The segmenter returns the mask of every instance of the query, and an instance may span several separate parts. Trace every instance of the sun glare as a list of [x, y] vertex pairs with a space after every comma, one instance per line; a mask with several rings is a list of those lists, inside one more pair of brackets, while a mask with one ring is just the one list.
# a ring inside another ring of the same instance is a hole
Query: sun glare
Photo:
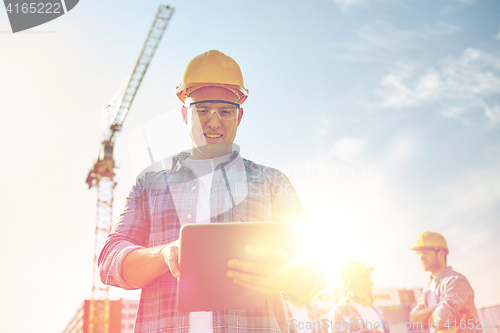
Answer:
[[339, 275], [343, 265], [352, 260], [364, 260], [368, 252], [368, 244], [362, 237], [358, 230], [360, 223], [354, 223], [346, 217], [335, 216], [335, 221], [350, 221], [346, 223], [335, 223], [330, 220], [325, 219], [324, 216], [329, 216], [327, 211], [316, 210], [310, 217], [311, 222], [300, 231], [303, 236], [304, 246], [303, 255], [313, 259], [321, 264], [329, 276], [333, 284], [340, 283]]

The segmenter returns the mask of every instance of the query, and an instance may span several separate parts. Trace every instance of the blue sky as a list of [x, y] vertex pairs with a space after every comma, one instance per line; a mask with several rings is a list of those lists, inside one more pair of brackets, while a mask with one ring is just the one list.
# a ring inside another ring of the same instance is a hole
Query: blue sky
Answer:
[[[136, 176], [148, 163], [139, 131], [142, 125], [146, 127], [156, 159], [189, 148], [179, 111], [180, 103], [173, 93], [190, 58], [213, 48], [232, 56], [240, 64], [250, 96], [244, 105], [245, 114], [236, 139], [244, 156], [260, 163], [282, 169], [292, 180], [311, 218], [311, 229], [305, 232], [313, 255], [327, 263], [335, 286], [340, 286], [339, 272], [344, 263], [355, 258], [375, 267], [374, 287], [420, 288], [429, 278], [410, 249], [420, 233], [428, 230], [443, 233], [450, 247], [449, 263], [468, 278], [476, 292], [476, 306], [500, 304], [500, 245], [500, 30], [498, 1], [451, 0], [315, 0], [311, 1], [170, 1], [176, 10], [137, 95], [115, 149], [119, 182], [115, 194], [115, 222]], [[0, 194], [2, 270], [0, 274], [0, 330], [10, 332], [61, 332], [82, 301], [91, 295], [96, 193], [88, 190], [84, 180], [99, 150], [101, 109], [130, 76], [160, 1], [100, 1], [86, 0], [60, 18], [22, 33], [12, 35], [6, 13], [0, 9], [0, 170], [4, 176]], [[112, 297], [137, 298], [137, 292], [111, 291]]]

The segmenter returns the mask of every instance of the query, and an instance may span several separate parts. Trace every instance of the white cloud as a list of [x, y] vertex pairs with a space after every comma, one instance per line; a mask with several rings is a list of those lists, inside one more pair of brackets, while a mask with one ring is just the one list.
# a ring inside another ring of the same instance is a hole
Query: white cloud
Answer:
[[469, 47], [459, 58], [449, 57], [442, 60], [439, 68], [431, 67], [419, 74], [414, 66], [403, 64], [397, 66], [381, 80], [380, 87], [376, 92], [378, 99], [378, 106], [384, 108], [399, 108], [417, 106], [421, 106], [427, 103], [436, 102], [441, 104], [441, 114], [446, 117], [461, 119], [469, 111], [475, 109], [483, 110], [486, 117], [494, 123], [500, 123], [499, 106], [494, 102], [488, 103], [487, 99], [500, 93], [500, 61], [497, 55], [474, 49]]
[[422, 47], [422, 42], [432, 38], [454, 34], [460, 30], [459, 26], [442, 22], [438, 22], [421, 26], [419, 28], [410, 30], [399, 29], [390, 22], [382, 20], [376, 20], [369, 23], [363, 24], [356, 33], [357, 39], [344, 46], [351, 52], [342, 58], [358, 60], [365, 58], [369, 60], [394, 59], [395, 55], [400, 54], [405, 51]]
[[335, 157], [345, 162], [353, 163], [354, 165], [359, 163], [354, 161], [354, 158], [360, 155], [363, 151], [365, 145], [365, 141], [361, 139], [355, 138], [351, 138], [345, 137], [335, 142], [334, 146], [329, 150], [329, 154], [331, 157]]
[[466, 220], [470, 215], [474, 213], [478, 215], [487, 212], [492, 212], [495, 207], [498, 207], [500, 200], [500, 175], [498, 172], [500, 166], [500, 162], [496, 162], [490, 166], [464, 172], [455, 182], [439, 187], [428, 196], [437, 202], [442, 202], [439, 206], [440, 213], [435, 218], [439, 220]]
[[489, 106], [484, 103], [483, 105], [485, 112], [485, 116], [490, 119], [493, 123], [500, 123], [500, 106], [497, 104], [490, 108]]
[[320, 117], [320, 124], [325, 127], [329, 128], [330, 126], [331, 128], [334, 122], [333, 119], [326, 115], [322, 114]]
[[460, 31], [461, 30], [459, 26], [442, 22], [438, 22], [434, 25], [429, 25], [424, 27], [422, 31], [426, 34], [431, 35], [450, 35]]
[[415, 69], [410, 66], [400, 64], [393, 72], [385, 76], [381, 81], [382, 89], [377, 90], [377, 95], [381, 98], [381, 102], [380, 106], [387, 108], [394, 107], [414, 106], [419, 104], [423, 101], [431, 100], [437, 97], [442, 84], [441, 75], [435, 68], [429, 68], [425, 73], [414, 80], [413, 88], [407, 82], [411, 80]]
[[334, 0], [334, 2], [342, 9], [340, 10], [346, 11], [347, 9], [362, 6], [369, 6], [375, 4], [389, 5], [396, 4], [397, 4], [403, 1], [401, 0]]
[[365, 47], [366, 48], [372, 47], [392, 50], [393, 49], [400, 49], [403, 47], [410, 45], [415, 36], [414, 32], [397, 29], [389, 22], [381, 20], [376, 20], [375, 22], [363, 25], [357, 33], [358, 37]]
[[413, 139], [409, 137], [401, 137], [396, 140], [392, 147], [392, 155], [398, 160], [404, 160], [410, 158], [414, 153], [415, 147], [415, 143]]
[[363, 0], [334, 0], [334, 2], [338, 5], [341, 10], [345, 12], [348, 8], [353, 6], [354, 5], [358, 5], [364, 2]]
[[[355, 8], [363, 6], [366, 7], [375, 5], [377, 6], [381, 5], [394, 7], [399, 6], [404, 2], [413, 2], [408, 0], [333, 0], [342, 11], [346, 11], [351, 8]], [[471, 5], [477, 2], [477, 0], [452, 0], [459, 4], [464, 6]], [[445, 10], [447, 7], [445, 4]], [[455, 3], [451, 5], [456, 5]]]
[[326, 114], [322, 114], [319, 118], [319, 125], [314, 131], [314, 135], [316, 140], [318, 140], [322, 142], [328, 139], [328, 135], [330, 132], [336, 121], [332, 118]]
[[360, 0], [334, 0], [337, 4], [342, 6], [356, 4], [356, 3], [360, 3], [362, 1]]

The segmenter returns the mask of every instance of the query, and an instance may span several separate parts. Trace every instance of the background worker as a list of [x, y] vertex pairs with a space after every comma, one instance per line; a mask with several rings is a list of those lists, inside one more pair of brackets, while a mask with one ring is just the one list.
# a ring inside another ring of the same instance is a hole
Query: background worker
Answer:
[[[383, 313], [378, 307], [374, 306], [374, 300], [372, 288], [373, 284], [371, 280], [370, 274], [374, 271], [373, 267], [367, 267], [362, 262], [356, 261], [352, 261], [344, 265], [341, 276], [346, 292], [346, 296], [330, 310], [328, 317], [329, 321], [329, 333], [351, 333], [355, 332], [364, 333], [374, 333], [378, 332], [389, 333]], [[364, 321], [362, 325], [359, 321], [358, 320]]]
[[431, 272], [430, 280], [422, 292], [420, 300], [410, 313], [410, 321], [413, 323], [422, 323], [423, 327], [428, 326], [431, 332], [434, 333], [436, 327], [427, 323], [439, 322], [438, 328], [467, 333], [477, 332], [480, 327], [480, 323], [474, 303], [474, 292], [466, 278], [461, 274], [454, 271], [451, 266], [447, 266], [447, 255], [449, 252], [446, 240], [442, 235], [432, 232], [425, 232], [418, 237], [417, 246], [410, 249], [416, 252], [420, 259], [422, 266], [425, 271]]
[[[182, 83], [175, 92], [183, 104], [181, 114], [188, 127], [192, 147], [190, 151], [173, 156], [171, 169], [146, 173], [138, 179], [127, 200], [125, 210], [111, 232], [99, 258], [101, 279], [104, 283], [126, 289], [143, 288], [134, 329], [135, 333], [170, 332], [192, 333], [221, 332], [288, 332], [287, 317], [283, 302], [284, 295], [298, 305], [309, 302], [322, 287], [322, 275], [318, 267], [296, 256], [300, 249], [300, 243], [294, 232], [296, 224], [306, 221], [305, 211], [295, 191], [286, 176], [278, 170], [257, 164], [241, 157], [233, 142], [243, 116], [241, 105], [248, 96], [239, 66], [233, 59], [218, 51], [212, 50], [195, 57], [186, 68]], [[252, 246], [248, 253], [265, 258], [266, 263], [256, 263], [233, 259], [228, 261], [227, 278], [238, 284], [267, 295], [263, 308], [204, 312], [180, 313], [176, 307], [177, 278], [181, 275], [178, 268], [179, 234], [182, 225], [189, 223], [245, 222], [247, 221], [275, 221], [280, 227], [280, 251]]]

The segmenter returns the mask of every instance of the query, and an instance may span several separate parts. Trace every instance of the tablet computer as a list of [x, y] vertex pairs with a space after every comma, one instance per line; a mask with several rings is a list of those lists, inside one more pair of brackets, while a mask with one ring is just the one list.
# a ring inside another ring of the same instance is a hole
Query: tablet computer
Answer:
[[264, 259], [253, 257], [243, 251], [246, 245], [256, 245], [274, 249], [278, 249], [279, 226], [274, 222], [233, 222], [231, 223], [194, 224], [183, 225], [180, 232], [179, 265], [180, 275], [177, 288], [177, 307], [179, 312], [206, 311], [239, 309], [263, 307], [265, 300], [265, 295], [235, 284], [232, 279], [225, 276], [228, 269], [227, 265], [228, 259], [237, 259], [260, 262]]

